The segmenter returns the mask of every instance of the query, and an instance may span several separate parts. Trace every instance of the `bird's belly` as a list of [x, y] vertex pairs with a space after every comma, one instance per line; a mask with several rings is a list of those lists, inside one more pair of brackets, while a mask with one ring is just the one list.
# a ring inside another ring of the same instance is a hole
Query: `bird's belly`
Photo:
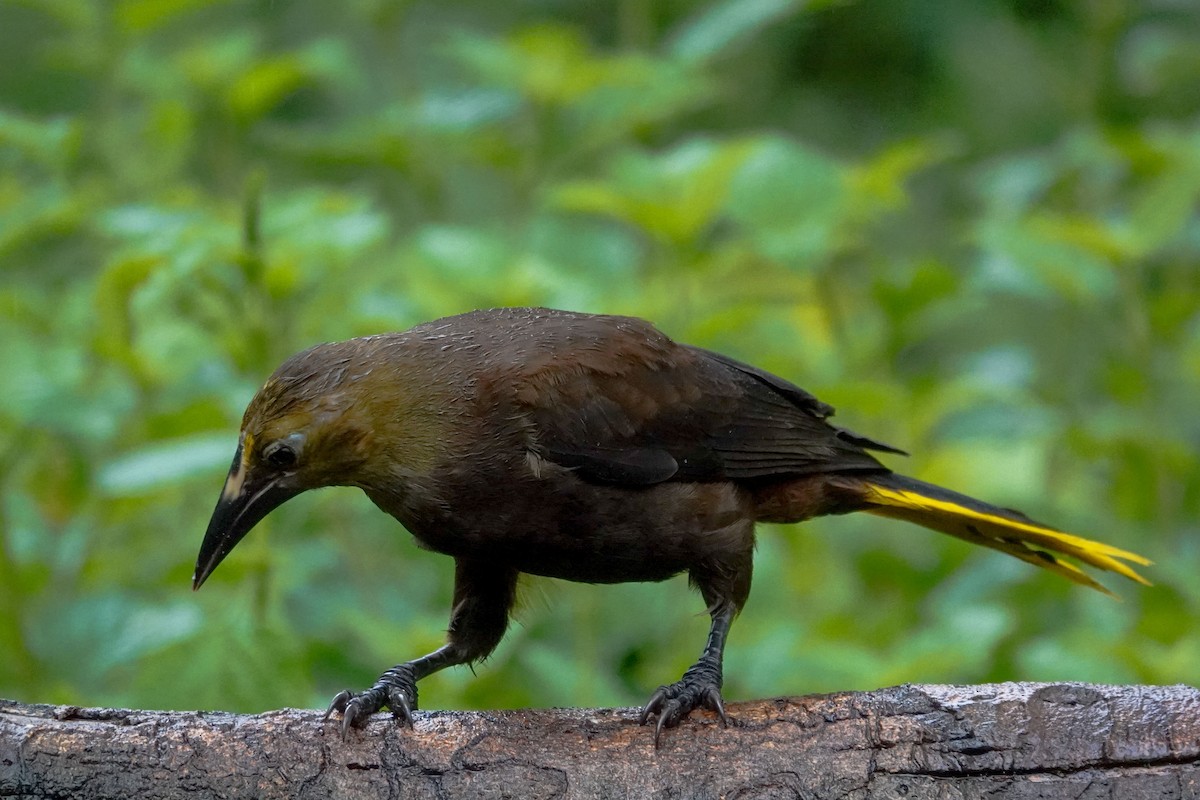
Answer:
[[745, 492], [731, 483], [666, 483], [636, 488], [591, 484], [569, 475], [555, 480], [503, 485], [481, 497], [478, 488], [457, 498], [445, 497], [439, 512], [428, 517], [402, 521], [425, 547], [457, 557], [486, 559], [531, 574], [595, 583], [662, 580], [701, 565], [748, 551], [753, 545], [753, 502]]
[[675, 561], [670, 562], [654, 557], [643, 559], [631, 558], [626, 554], [588, 553], [583, 555], [567, 550], [552, 549], [533, 555], [528, 554], [506, 560], [520, 572], [587, 583], [608, 583], [662, 581], [688, 569], [687, 563]]

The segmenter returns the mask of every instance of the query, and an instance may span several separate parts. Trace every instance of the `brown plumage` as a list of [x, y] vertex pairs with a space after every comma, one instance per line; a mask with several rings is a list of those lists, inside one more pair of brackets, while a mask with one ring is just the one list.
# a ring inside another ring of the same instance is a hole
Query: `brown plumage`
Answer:
[[343, 733], [385, 706], [410, 725], [418, 680], [438, 669], [485, 658], [504, 634], [519, 572], [590, 582], [655, 581], [686, 572], [708, 605], [713, 625], [703, 655], [681, 680], [658, 689], [643, 711], [642, 722], [657, 716], [655, 737], [701, 705], [725, 718], [720, 693], [724, 637], [750, 591], [755, 521], [796, 522], [816, 516], [863, 510], [907, 520], [1003, 551], [1098, 589], [1099, 585], [1059, 554], [1142, 581], [1123, 561], [1147, 564], [1140, 556], [1048, 528], [1018, 514], [891, 472], [867, 451], [901, 452], [830, 424], [832, 408], [785, 380], [716, 353], [676, 343], [640, 319], [519, 308], [475, 312], [423, 324], [408, 331], [317, 346], [289, 359], [272, 375], [247, 408], [233, 465], [201, 548], [194, 581], [197, 588], [243, 536], [270, 510], [304, 490], [331, 485], [356, 485], [426, 546], [456, 559], [456, 585], [448, 641], [440, 650], [389, 669], [367, 692], [338, 694], [329, 710], [343, 713]]

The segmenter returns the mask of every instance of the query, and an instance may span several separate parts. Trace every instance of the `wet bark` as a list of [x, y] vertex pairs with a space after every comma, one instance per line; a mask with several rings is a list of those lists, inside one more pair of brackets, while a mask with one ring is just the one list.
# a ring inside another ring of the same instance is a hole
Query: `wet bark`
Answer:
[[905, 686], [869, 692], [786, 698], [729, 704], [733, 727], [723, 730], [711, 714], [701, 713], [666, 734], [658, 751], [631, 709], [417, 712], [415, 730], [400, 729], [384, 714], [342, 742], [335, 725], [311, 710], [287, 710], [251, 716], [212, 712], [159, 712], [29, 705], [0, 700], [0, 798], [178, 798], [194, 796], [238, 798], [739, 798], [867, 799], [872, 798], [1127, 798], [1200, 798], [1200, 691], [1190, 687], [1010, 684], [970, 686]]

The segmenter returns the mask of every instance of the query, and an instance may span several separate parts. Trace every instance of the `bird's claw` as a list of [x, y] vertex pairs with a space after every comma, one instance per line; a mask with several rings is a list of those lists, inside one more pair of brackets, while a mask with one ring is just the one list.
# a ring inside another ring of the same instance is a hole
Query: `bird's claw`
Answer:
[[346, 739], [350, 729], [365, 727], [371, 716], [386, 706], [391, 709], [393, 716], [402, 725], [410, 728], [414, 726], [413, 712], [417, 707], [417, 688], [409, 669], [403, 664], [384, 673], [371, 689], [360, 693], [343, 690], [334, 697], [323, 718], [327, 721], [334, 712], [342, 714], [340, 729], [342, 740]]
[[654, 739], [655, 749], [659, 747], [660, 737], [664, 729], [677, 726], [694, 708], [703, 707], [716, 713], [723, 726], [728, 727], [729, 723], [720, 692], [720, 679], [690, 670], [681, 681], [658, 688], [642, 709], [639, 722], [643, 725], [647, 724], [652, 714], [656, 716]]
[[326, 721], [335, 710], [343, 715], [340, 725], [341, 739], [346, 740], [350, 727], [364, 727], [373, 711], [369, 708], [370, 704], [366, 693], [357, 696], [349, 690], [343, 690], [334, 697], [324, 716]]

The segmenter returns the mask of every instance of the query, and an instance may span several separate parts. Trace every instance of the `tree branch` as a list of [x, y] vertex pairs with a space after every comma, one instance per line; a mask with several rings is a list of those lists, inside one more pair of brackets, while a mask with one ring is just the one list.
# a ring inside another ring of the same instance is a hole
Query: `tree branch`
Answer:
[[233, 798], [739, 798], [803, 798], [807, 800], [854, 798], [1200, 798], [1200, 690], [1188, 687], [1008, 683], [965, 687], [931, 685], [749, 702], [728, 706], [735, 725], [725, 731], [710, 714], [701, 713], [664, 735], [661, 749], [654, 751], [651, 730], [638, 725], [630, 709], [417, 713], [415, 731], [402, 729], [382, 714], [343, 743], [334, 724], [313, 711], [287, 710], [251, 716], [202, 712], [157, 712], [0, 703], [0, 797], [175, 798], [198, 796]]

